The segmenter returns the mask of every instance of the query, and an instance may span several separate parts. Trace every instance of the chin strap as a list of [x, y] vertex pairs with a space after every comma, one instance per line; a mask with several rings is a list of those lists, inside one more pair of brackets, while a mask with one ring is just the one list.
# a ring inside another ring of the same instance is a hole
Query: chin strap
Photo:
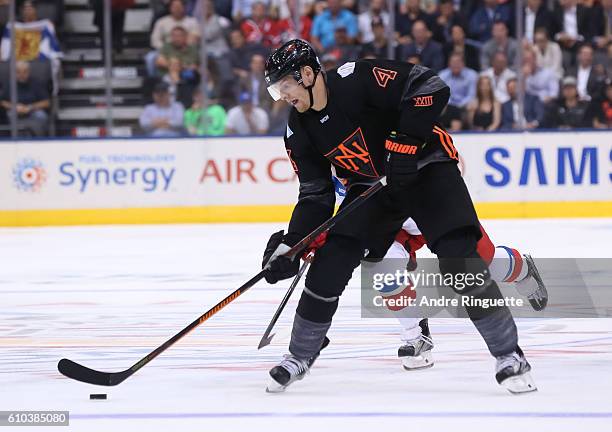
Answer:
[[304, 88], [308, 91], [310, 101], [308, 109], [311, 109], [314, 104], [313, 88], [316, 82], [319, 72], [316, 72], [315, 75], [314, 79], [312, 84], [308, 86], [304, 86], [303, 84]]

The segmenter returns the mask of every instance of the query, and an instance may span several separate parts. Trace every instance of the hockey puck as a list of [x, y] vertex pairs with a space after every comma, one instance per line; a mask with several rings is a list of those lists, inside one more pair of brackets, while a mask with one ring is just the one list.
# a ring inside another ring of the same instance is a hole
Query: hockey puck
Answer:
[[90, 399], [93, 400], [106, 400], [107, 398], [107, 394], [90, 394]]

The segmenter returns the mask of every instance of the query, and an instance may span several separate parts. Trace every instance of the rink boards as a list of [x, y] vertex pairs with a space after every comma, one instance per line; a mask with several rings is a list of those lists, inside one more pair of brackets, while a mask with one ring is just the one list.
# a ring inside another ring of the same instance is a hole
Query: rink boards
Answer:
[[[280, 137], [224, 137], [188, 139], [137, 139], [26, 141], [0, 145], [0, 226], [15, 226], [124, 223], [235, 222], [270, 222], [287, 220], [297, 196], [298, 183]], [[534, 133], [456, 134], [455, 144], [460, 153], [460, 167], [482, 218], [559, 217], [612, 217], [612, 135], [608, 132], [539, 132]]]

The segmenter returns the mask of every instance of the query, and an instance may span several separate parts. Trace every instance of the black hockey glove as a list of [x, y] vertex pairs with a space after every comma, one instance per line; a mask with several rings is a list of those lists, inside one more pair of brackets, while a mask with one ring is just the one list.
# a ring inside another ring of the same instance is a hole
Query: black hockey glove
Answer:
[[295, 276], [299, 272], [300, 260], [296, 256], [293, 260], [282, 255], [291, 248], [282, 241], [285, 240], [284, 231], [282, 230], [272, 234], [265, 248], [262, 264], [262, 269], [266, 269], [265, 278], [268, 283], [273, 284], [279, 281]]
[[420, 148], [422, 144], [418, 139], [394, 132], [391, 133], [385, 143], [386, 154], [385, 163], [385, 174], [390, 191], [400, 191], [410, 186], [416, 179], [418, 172], [417, 164]]

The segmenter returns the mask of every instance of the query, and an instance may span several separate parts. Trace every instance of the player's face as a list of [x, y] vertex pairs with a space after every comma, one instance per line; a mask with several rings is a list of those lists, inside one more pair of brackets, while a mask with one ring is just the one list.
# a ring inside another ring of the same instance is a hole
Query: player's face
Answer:
[[308, 110], [310, 101], [309, 99], [309, 95], [306, 89], [291, 76], [287, 76], [282, 79], [268, 88], [271, 95], [275, 100], [282, 100], [295, 107], [298, 112], [304, 112]]

